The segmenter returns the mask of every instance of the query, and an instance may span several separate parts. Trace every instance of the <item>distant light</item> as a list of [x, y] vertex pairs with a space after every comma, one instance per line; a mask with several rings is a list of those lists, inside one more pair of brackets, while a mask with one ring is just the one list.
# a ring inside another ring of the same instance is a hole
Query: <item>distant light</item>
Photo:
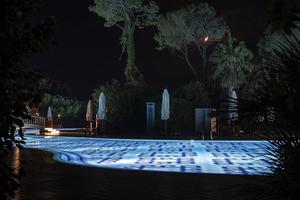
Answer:
[[204, 40], [206, 43], [208, 41], [209, 37], [207, 35]]

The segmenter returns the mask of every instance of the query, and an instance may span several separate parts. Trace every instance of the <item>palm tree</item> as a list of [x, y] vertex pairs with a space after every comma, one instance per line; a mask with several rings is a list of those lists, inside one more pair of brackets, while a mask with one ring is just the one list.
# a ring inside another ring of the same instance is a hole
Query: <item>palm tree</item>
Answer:
[[274, 4], [270, 14], [271, 14], [271, 33], [277, 32], [280, 31], [285, 33], [289, 35], [292, 35], [292, 30], [298, 27], [297, 23], [299, 23], [300, 21], [300, 14], [299, 16], [300, 10], [300, 6], [299, 2], [296, 1], [298, 0], [277, 0]]
[[[245, 43], [241, 41], [242, 42], [236, 42], [232, 37], [230, 33], [228, 33], [223, 42], [218, 44], [215, 49], [212, 53], [209, 59], [215, 66], [216, 64], [216, 69], [213, 75], [213, 79], [220, 79], [222, 87], [228, 89], [228, 94], [230, 98], [228, 102], [236, 101], [237, 96], [235, 92], [241, 84], [245, 82], [246, 77], [252, 70], [252, 66], [251, 62], [253, 55], [251, 51], [247, 49]], [[233, 117], [233, 116], [237, 117], [236, 113], [232, 113], [229, 117]], [[229, 103], [230, 108], [232, 103]]]
[[209, 58], [212, 63], [216, 65], [216, 69], [213, 76], [213, 79], [220, 78], [221, 84], [224, 88], [229, 88], [236, 89], [244, 82], [246, 77], [248, 73], [252, 71], [252, 67], [251, 60], [253, 56], [252, 52], [248, 49], [246, 47], [243, 41], [236, 43], [229, 32], [223, 43], [219, 43]]

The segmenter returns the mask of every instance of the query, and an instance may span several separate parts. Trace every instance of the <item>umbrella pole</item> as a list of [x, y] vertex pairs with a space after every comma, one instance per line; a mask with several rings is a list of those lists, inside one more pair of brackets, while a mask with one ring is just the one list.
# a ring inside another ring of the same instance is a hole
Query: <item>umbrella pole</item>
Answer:
[[165, 134], [167, 134], [167, 120], [165, 120]]
[[102, 120], [101, 125], [101, 131], [103, 134], [104, 130], [104, 120]]

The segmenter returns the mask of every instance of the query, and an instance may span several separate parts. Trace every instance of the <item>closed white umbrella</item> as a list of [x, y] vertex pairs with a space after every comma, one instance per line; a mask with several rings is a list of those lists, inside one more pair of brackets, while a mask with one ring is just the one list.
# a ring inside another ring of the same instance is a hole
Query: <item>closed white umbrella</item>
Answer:
[[91, 100], [90, 99], [87, 105], [86, 117], [86, 121], [93, 121], [92, 105], [92, 104]]
[[87, 105], [86, 118], [87, 123], [88, 121], [88, 132], [91, 133], [92, 133], [93, 125], [92, 127], [93, 115], [92, 106], [92, 102], [90, 99]]
[[98, 115], [101, 120], [104, 120], [106, 116], [106, 101], [105, 96], [103, 92], [102, 91], [99, 97], [99, 102]]
[[48, 106], [47, 116], [48, 126], [50, 126], [50, 128], [53, 128], [53, 118], [52, 111], [50, 106]]
[[101, 121], [101, 130], [103, 133], [104, 127], [104, 121], [106, 117], [106, 101], [105, 96], [103, 92], [101, 92], [99, 96], [99, 102], [98, 113], [97, 113]]
[[53, 119], [51, 107], [49, 105], [47, 113], [47, 119], [48, 121], [52, 121]]
[[167, 132], [167, 120], [169, 119], [170, 113], [170, 105], [169, 94], [167, 90], [168, 89], [164, 89], [162, 97], [161, 115], [161, 120], [165, 120], [165, 132]]

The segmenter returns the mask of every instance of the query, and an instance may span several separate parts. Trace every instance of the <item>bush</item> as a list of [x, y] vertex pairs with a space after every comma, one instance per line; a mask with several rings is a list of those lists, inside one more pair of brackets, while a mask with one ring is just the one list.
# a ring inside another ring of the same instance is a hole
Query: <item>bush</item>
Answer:
[[[173, 92], [170, 93], [170, 118], [168, 121], [168, 128], [169, 132], [178, 133], [183, 133], [181, 132], [189, 133], [194, 132], [195, 123], [194, 116], [195, 108], [203, 108], [209, 106], [209, 102], [208, 93], [206, 92], [202, 83], [198, 81], [188, 83], [184, 86], [180, 87]], [[161, 103], [159, 102], [157, 114], [158, 114], [157, 119], [161, 120], [160, 119], [160, 115]], [[161, 95], [159, 100], [161, 101]]]
[[146, 109], [145, 104], [146, 100], [150, 100], [146, 97], [152, 97], [152, 90], [143, 86], [122, 85], [116, 80], [111, 81], [113, 82], [102, 85], [95, 89], [92, 95], [95, 103], [95, 113], [97, 113], [99, 96], [102, 91], [105, 95], [106, 99], [107, 113], [107, 121], [110, 131], [117, 132], [121, 131], [134, 132], [140, 132], [145, 130], [145, 121]]
[[39, 109], [45, 117], [47, 114], [48, 106], [51, 106], [54, 119], [55, 120], [57, 119], [57, 115], [60, 114], [62, 115], [63, 123], [64, 126], [75, 126], [77, 127], [83, 124], [85, 124], [81, 122], [86, 120], [84, 120], [84, 109], [83, 103], [75, 99], [71, 99], [71, 98], [58, 95], [54, 95], [46, 94], [43, 99], [39, 107]]
[[248, 99], [239, 99], [238, 106], [240, 113], [244, 114], [239, 116], [248, 122], [248, 126], [259, 132], [264, 132], [271, 145], [267, 154], [270, 158], [271, 164], [271, 170], [275, 173], [271, 174], [272, 180], [270, 184], [273, 190], [270, 192], [274, 194], [274, 199], [298, 199], [300, 171], [300, 117], [299, 113], [300, 107], [300, 78], [300, 51], [299, 49], [300, 41], [292, 41], [288, 40], [285, 44], [278, 44], [280, 51], [277, 51], [273, 54], [267, 55], [263, 58], [262, 67], [264, 70], [261, 78], [258, 80], [257, 85]]
[[[128, 132], [135, 132], [140, 133], [145, 131], [146, 124], [146, 101], [151, 101], [156, 102], [156, 133], [162, 132], [165, 129], [160, 115], [161, 111], [161, 106], [162, 94], [156, 90], [142, 86], [141, 87], [126, 85], [122, 85], [117, 81], [115, 80], [110, 83], [99, 86], [92, 95], [95, 103], [95, 113], [97, 112], [99, 95], [102, 91], [105, 94], [107, 106], [107, 121], [110, 131], [115, 132], [125, 131]], [[194, 132], [194, 109], [200, 107], [208, 107], [209, 103], [208, 93], [203, 89], [203, 84], [198, 81], [188, 84], [175, 90], [174, 92], [170, 91], [170, 118], [168, 121], [168, 131], [173, 133], [180, 132]]]
[[298, 199], [298, 193], [300, 190], [300, 132], [289, 131], [281, 129], [276, 128], [268, 129], [267, 136], [271, 145], [267, 149], [267, 154], [269, 158], [271, 165], [272, 176], [271, 183], [272, 195], [278, 199]]

